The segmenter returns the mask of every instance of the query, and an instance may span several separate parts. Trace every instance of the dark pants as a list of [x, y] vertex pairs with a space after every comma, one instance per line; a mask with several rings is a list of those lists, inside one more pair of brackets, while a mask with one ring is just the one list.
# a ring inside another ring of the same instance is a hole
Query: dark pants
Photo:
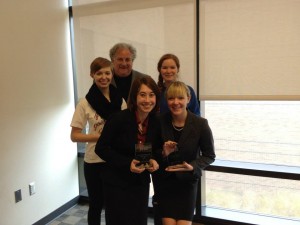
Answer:
[[149, 189], [149, 185], [145, 186], [139, 185], [135, 185], [122, 188], [122, 187], [111, 185], [107, 183], [104, 183], [105, 205], [105, 213], [106, 225], [147, 225], [148, 209]]
[[103, 169], [104, 163], [86, 163], [85, 161], [84, 166], [84, 174], [86, 182], [87, 189], [89, 197], [88, 223], [90, 225], [100, 225], [101, 221], [101, 214], [103, 206], [104, 199], [103, 194], [103, 186], [102, 182], [101, 175]]
[[158, 207], [158, 202], [154, 194], [152, 197], [152, 201], [154, 216], [154, 225], [162, 225], [162, 220]]

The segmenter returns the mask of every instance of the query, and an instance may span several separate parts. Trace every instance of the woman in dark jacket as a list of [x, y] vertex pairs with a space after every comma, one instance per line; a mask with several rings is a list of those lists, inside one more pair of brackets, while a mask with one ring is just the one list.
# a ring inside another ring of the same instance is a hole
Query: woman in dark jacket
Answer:
[[164, 148], [162, 156], [159, 161], [160, 167], [159, 171], [153, 174], [155, 194], [157, 198], [159, 211], [162, 217], [163, 225], [191, 225], [195, 207], [198, 183], [200, 179], [202, 170], [213, 162], [215, 157], [213, 136], [207, 120], [192, 113], [187, 110], [187, 105], [190, 99], [190, 94], [189, 89], [183, 82], [175, 81], [168, 88], [166, 94], [167, 101], [170, 112], [166, 113], [161, 116], [161, 121], [162, 135], [164, 143]]
[[154, 80], [148, 76], [135, 79], [132, 85], [127, 109], [113, 115], [106, 123], [96, 146], [95, 152], [106, 161], [106, 167], [103, 173], [105, 204], [105, 216], [107, 225], [147, 225], [147, 217], [149, 193], [150, 173], [156, 171], [159, 167], [153, 155], [148, 164], [144, 166], [140, 166], [140, 161], [136, 159], [135, 148], [136, 144], [142, 145], [151, 144], [153, 152], [161, 152], [162, 145], [159, 122], [156, 113], [158, 110], [159, 90]]

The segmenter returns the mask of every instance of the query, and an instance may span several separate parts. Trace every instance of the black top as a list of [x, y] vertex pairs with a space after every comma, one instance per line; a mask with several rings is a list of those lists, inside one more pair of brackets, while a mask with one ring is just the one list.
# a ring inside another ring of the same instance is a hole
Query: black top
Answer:
[[114, 79], [118, 90], [119, 90], [119, 92], [125, 100], [127, 100], [129, 95], [130, 90], [132, 81], [132, 72], [129, 76], [125, 77], [121, 77], [114, 75]]

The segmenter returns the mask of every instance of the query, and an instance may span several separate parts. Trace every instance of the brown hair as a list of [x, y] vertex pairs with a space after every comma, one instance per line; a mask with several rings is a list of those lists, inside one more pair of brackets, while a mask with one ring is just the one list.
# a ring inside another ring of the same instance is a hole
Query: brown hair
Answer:
[[141, 86], [143, 84], [145, 85], [153, 91], [156, 97], [156, 104], [151, 113], [158, 112], [159, 107], [159, 103], [160, 93], [159, 89], [156, 83], [155, 82], [150, 76], [146, 75], [146, 76], [139, 77], [134, 80], [132, 84], [127, 106], [130, 111], [136, 111], [137, 107], [137, 96]]
[[107, 59], [102, 57], [98, 57], [94, 59], [90, 66], [90, 75], [94, 74], [99, 70], [103, 68], [110, 67], [112, 70], [112, 65], [111, 61], [110, 61]]
[[165, 90], [165, 86], [163, 84], [163, 80], [162, 76], [160, 72], [162, 65], [165, 60], [170, 59], [174, 60], [175, 63], [179, 71], [180, 67], [180, 64], [179, 59], [176, 55], [169, 53], [166, 54], [164, 54], [159, 60], [157, 65], [157, 69], [159, 73], [158, 80], [157, 84], [161, 92]]

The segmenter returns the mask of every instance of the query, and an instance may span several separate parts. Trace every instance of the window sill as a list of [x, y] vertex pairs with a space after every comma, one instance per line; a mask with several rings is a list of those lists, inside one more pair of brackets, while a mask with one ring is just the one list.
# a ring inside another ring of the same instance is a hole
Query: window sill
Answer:
[[216, 208], [203, 206], [202, 208], [201, 206], [202, 216], [199, 217], [195, 216], [194, 218], [194, 222], [213, 224], [230, 225], [284, 225], [298, 225], [300, 224], [300, 220], [296, 220], [281, 218], [262, 215], [257, 214], [253, 214], [227, 210]]
[[235, 161], [223, 160], [216, 160], [213, 164], [206, 168], [207, 171], [211, 171], [229, 173], [248, 175], [264, 177], [268, 177], [275, 178], [295, 180], [300, 180], [300, 167], [283, 166], [275, 165], [271, 165], [255, 163], [239, 162]]

